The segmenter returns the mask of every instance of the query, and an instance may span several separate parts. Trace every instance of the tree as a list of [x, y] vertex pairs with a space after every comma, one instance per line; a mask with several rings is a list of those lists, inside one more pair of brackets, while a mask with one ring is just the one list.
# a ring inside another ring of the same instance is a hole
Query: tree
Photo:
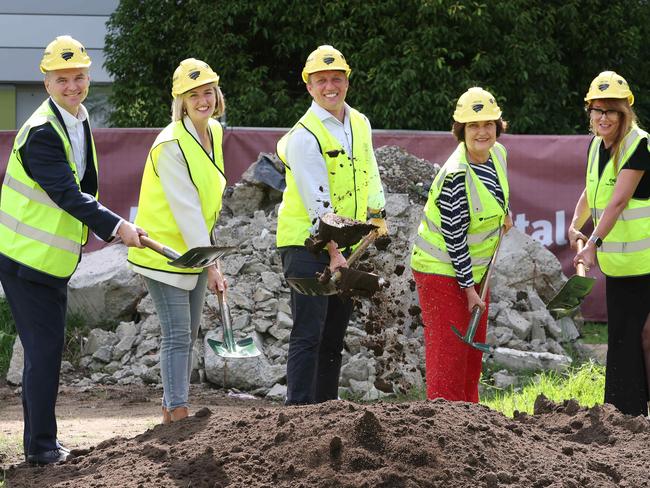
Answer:
[[384, 0], [380, 2], [333, 0], [317, 4], [300, 0], [272, 0], [268, 2], [187, 0], [150, 2], [142, 0], [122, 0], [109, 21], [106, 43], [106, 67], [114, 78], [112, 123], [117, 126], [162, 126], [169, 122], [171, 75], [180, 61], [188, 56], [202, 59], [219, 73], [227, 102], [227, 120], [230, 125], [290, 127], [307, 108], [309, 99], [300, 75], [306, 56], [320, 44], [333, 44], [344, 53], [352, 69], [349, 103], [368, 115], [374, 128], [397, 129], [449, 130], [455, 99], [469, 87], [479, 85], [493, 92], [514, 132], [567, 134], [586, 131], [583, 97], [593, 76], [606, 69], [616, 70], [627, 79], [637, 96], [636, 110], [643, 121], [650, 112], [650, 101], [641, 95], [650, 84], [647, 49], [642, 41], [649, 38], [650, 12], [642, 2], [587, 0], [503, 0], [494, 2], [438, 0]]

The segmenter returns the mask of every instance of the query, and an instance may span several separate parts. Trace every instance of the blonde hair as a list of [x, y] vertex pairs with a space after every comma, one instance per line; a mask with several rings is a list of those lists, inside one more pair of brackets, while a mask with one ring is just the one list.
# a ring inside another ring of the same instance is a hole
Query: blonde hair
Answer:
[[[174, 122], [182, 119], [186, 113], [184, 105], [184, 97], [185, 93], [173, 97], [171, 108], [171, 114], [172, 122]], [[214, 118], [218, 118], [225, 113], [225, 100], [223, 94], [218, 85], [214, 85], [216, 99], [215, 110], [212, 116]]]
[[[615, 170], [618, 170], [619, 163], [622, 156], [621, 151], [621, 144], [623, 140], [633, 127], [638, 126], [638, 122], [636, 114], [626, 98], [609, 98], [607, 99], [597, 99], [606, 103], [607, 109], [613, 109], [619, 112], [619, 123], [617, 131], [615, 135], [614, 142], [610, 148]], [[593, 120], [590, 116], [589, 122], [590, 132], [596, 136], [599, 136], [597, 129], [593, 124]], [[595, 100], [591, 100], [586, 109], [591, 109]]]

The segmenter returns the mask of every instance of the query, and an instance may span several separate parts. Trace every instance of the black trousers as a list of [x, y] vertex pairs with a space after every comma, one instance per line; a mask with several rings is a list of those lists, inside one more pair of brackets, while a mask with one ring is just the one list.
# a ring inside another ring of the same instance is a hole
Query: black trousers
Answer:
[[24, 367], [22, 381], [22, 398], [24, 417], [24, 431], [23, 442], [25, 455], [36, 454], [57, 448], [57, 426], [55, 414], [55, 407], [59, 384], [59, 375], [63, 349], [67, 294], [67, 288], [56, 288], [22, 279], [9, 273], [0, 271], [0, 279], [9, 304], [24, 351]]
[[[342, 299], [337, 295], [315, 297], [303, 295], [292, 289], [291, 296], [293, 327], [290, 337], [287, 366], [287, 405], [298, 404], [318, 403], [338, 398], [338, 388], [345, 334], [352, 311], [352, 300]], [[317, 257], [302, 247], [290, 247], [280, 249], [285, 277], [314, 277], [316, 272], [322, 272], [329, 264], [329, 257], [325, 252]]]
[[608, 313], [608, 344], [605, 389], [605, 402], [612, 404], [624, 414], [648, 416], [648, 407], [649, 395], [646, 377], [646, 368], [642, 344], [642, 331], [650, 311], [650, 275], [632, 277], [606, 277], [606, 294]]

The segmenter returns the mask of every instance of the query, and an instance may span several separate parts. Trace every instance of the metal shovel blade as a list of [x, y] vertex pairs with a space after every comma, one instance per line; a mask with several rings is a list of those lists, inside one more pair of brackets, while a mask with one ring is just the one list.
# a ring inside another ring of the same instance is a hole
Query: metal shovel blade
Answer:
[[301, 294], [311, 296], [318, 296], [333, 295], [337, 293], [338, 291], [335, 283], [331, 280], [324, 283], [321, 283], [319, 279], [315, 277], [311, 278], [307, 277], [308, 278], [285, 278], [289, 286]]
[[591, 291], [595, 282], [595, 278], [574, 275], [564, 284], [555, 297], [550, 300], [547, 305], [547, 309], [556, 319], [562, 316], [566, 316], [573, 312], [581, 304], [584, 299]]
[[376, 229], [376, 226], [360, 221], [330, 213], [323, 216], [320, 220], [317, 235], [308, 237], [305, 243], [306, 248], [313, 253], [319, 253], [326, 245], [329, 241], [335, 241], [340, 249], [341, 248], [352, 246], [356, 244], [373, 230]]
[[471, 315], [466, 334], [461, 333], [459, 329], [452, 325], [451, 326], [452, 331], [456, 334], [461, 341], [482, 352], [486, 353], [491, 350], [491, 345], [484, 343], [474, 342], [474, 337], [482, 315], [482, 311], [479, 306], [475, 306]]
[[251, 358], [259, 356], [261, 353], [257, 348], [252, 338], [246, 338], [235, 342], [233, 346], [229, 347], [223, 342], [210, 339], [207, 340], [211, 348], [218, 356], [226, 358]]
[[261, 353], [254, 342], [252, 338], [248, 337], [236, 341], [234, 337], [229, 309], [223, 292], [217, 291], [216, 293], [219, 304], [223, 328], [223, 342], [210, 339], [208, 339], [208, 343], [212, 350], [219, 356], [225, 358], [250, 358], [259, 356]]
[[380, 277], [376, 274], [362, 271], [350, 268], [342, 268], [340, 271], [340, 279], [336, 284], [339, 291], [347, 295], [357, 295], [366, 297], [370, 297], [381, 288]]
[[225, 247], [211, 246], [197, 247], [190, 249], [182, 255], [179, 252], [156, 241], [147, 236], [140, 236], [141, 243], [148, 248], [170, 259], [167, 264], [180, 268], [204, 268], [213, 264], [221, 257], [234, 251], [235, 247]]
[[231, 247], [205, 246], [203, 247], [197, 247], [190, 249], [185, 253], [177, 258], [168, 262], [170, 265], [181, 268], [204, 268], [212, 265], [219, 259], [227, 254], [232, 252], [235, 248]]

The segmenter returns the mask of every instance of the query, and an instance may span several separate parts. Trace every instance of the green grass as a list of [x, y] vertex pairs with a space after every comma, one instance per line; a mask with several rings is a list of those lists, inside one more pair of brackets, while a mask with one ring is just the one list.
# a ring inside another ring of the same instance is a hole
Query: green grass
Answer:
[[592, 362], [586, 362], [581, 365], [561, 373], [550, 371], [539, 373], [521, 387], [499, 390], [493, 387], [488, 387], [488, 394], [481, 400], [482, 404], [507, 416], [512, 417], [515, 410], [520, 412], [533, 413], [534, 402], [538, 395], [543, 394], [550, 400], [556, 403], [561, 403], [565, 400], [574, 399], [583, 407], [592, 407], [603, 402], [605, 374], [605, 367]]
[[0, 298], [0, 377], [4, 377], [8, 369], [11, 358], [14, 340], [16, 335], [15, 325], [7, 302], [4, 298]]
[[608, 340], [608, 331], [606, 323], [594, 322], [585, 322], [580, 331], [581, 335], [581, 341], [585, 344], [607, 344]]
[[82, 315], [68, 312], [66, 320], [65, 337], [64, 342], [63, 359], [68, 361], [77, 367], [82, 355], [81, 353], [83, 342], [83, 338], [87, 337], [90, 331], [89, 327], [85, 325], [84, 320]]

